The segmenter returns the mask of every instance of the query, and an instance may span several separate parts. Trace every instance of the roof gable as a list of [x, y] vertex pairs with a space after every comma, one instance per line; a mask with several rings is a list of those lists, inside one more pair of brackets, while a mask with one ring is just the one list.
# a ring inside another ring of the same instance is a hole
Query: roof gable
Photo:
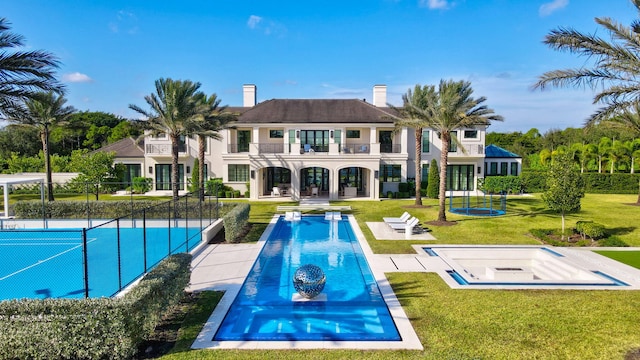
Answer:
[[95, 151], [106, 152], [115, 152], [117, 158], [144, 158], [144, 151], [142, 147], [140, 147], [134, 139], [129, 137], [118, 141], [114, 143], [105, 146]]

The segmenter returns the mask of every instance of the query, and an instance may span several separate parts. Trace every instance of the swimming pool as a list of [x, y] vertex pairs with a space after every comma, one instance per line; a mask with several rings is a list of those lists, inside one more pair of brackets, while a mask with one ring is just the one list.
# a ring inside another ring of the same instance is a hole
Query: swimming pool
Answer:
[[532, 286], [543, 287], [547, 286], [564, 287], [626, 287], [628, 284], [598, 269], [589, 269], [567, 259], [565, 255], [543, 246], [524, 246], [512, 247], [490, 246], [445, 246], [439, 247], [434, 246], [422, 248], [428, 255], [440, 257], [451, 268], [445, 272], [454, 279], [459, 285], [466, 286], [498, 285], [503, 286]]
[[[330, 221], [321, 216], [304, 216], [298, 221], [286, 221], [281, 216], [277, 221], [250, 273], [232, 304], [214, 337], [215, 341], [250, 341], [254, 340], [271, 341], [321, 341], [325, 340], [344, 341], [401, 341], [400, 336], [351, 226], [344, 217], [338, 221]], [[306, 263], [320, 266], [326, 275], [326, 284], [322, 293], [316, 298], [304, 301], [298, 298], [292, 281], [295, 270]]]
[[[83, 255], [82, 229], [33, 230], [29, 229], [2, 231], [0, 235], [0, 250], [3, 258], [0, 264], [0, 300], [27, 298], [84, 298], [87, 285], [89, 297], [112, 296], [156, 265], [170, 254], [191, 250], [200, 243], [200, 228], [121, 228], [105, 227], [90, 229], [87, 233], [87, 248], [86, 259]], [[86, 264], [87, 279], [84, 278]]]

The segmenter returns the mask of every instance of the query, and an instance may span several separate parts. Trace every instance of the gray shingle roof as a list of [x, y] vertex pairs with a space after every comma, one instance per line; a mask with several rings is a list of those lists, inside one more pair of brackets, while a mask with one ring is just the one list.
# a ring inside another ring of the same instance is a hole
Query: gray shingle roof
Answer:
[[144, 158], [144, 152], [143, 148], [138, 145], [136, 141], [132, 138], [126, 138], [121, 140], [103, 147], [95, 151], [108, 152], [115, 152], [117, 158]]
[[242, 113], [238, 119], [238, 123], [388, 123], [392, 125], [393, 121], [390, 116], [394, 111], [389, 108], [379, 108], [358, 99], [273, 99], [258, 104]]

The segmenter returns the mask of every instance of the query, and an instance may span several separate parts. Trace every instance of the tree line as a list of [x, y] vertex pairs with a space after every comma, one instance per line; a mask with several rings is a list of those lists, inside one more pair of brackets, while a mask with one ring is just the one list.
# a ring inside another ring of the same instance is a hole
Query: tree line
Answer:
[[537, 129], [533, 128], [525, 133], [519, 132], [500, 133], [496, 132], [486, 133], [486, 145], [494, 144], [519, 155], [523, 158], [523, 169], [538, 170], [546, 170], [559, 155], [568, 155], [580, 172], [619, 173], [637, 173], [640, 169], [640, 137], [632, 132], [602, 124], [587, 128], [552, 129], [541, 135]]

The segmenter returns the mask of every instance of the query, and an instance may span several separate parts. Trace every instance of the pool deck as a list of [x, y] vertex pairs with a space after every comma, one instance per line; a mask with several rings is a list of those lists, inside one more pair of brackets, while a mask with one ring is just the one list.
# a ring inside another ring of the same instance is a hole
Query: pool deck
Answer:
[[[430, 238], [412, 238], [411, 240], [422, 245], [413, 245], [416, 254], [373, 254], [365, 238], [354, 217], [349, 214], [348, 218], [359, 241], [369, 264], [401, 335], [402, 341], [390, 342], [358, 341], [226, 341], [220, 342], [212, 340], [219, 326], [237, 294], [261, 250], [266, 239], [265, 235], [256, 244], [220, 244], [204, 245], [195, 251], [192, 263], [191, 283], [188, 290], [196, 292], [205, 290], [224, 291], [225, 294], [204, 327], [192, 347], [197, 348], [224, 349], [311, 349], [315, 348], [332, 349], [405, 349], [422, 350], [422, 346], [399, 302], [392, 290], [384, 274], [394, 272], [436, 272], [451, 288], [462, 289], [557, 289], [606, 290], [640, 290], [640, 270], [615, 261], [595, 253], [591, 250], [610, 250], [606, 248], [552, 248], [577, 264], [588, 269], [596, 268], [630, 285], [628, 286], [609, 287], [531, 286], [515, 286], [493, 285], [465, 286], [460, 285], [446, 272], [452, 268], [440, 258], [427, 255], [422, 248], [426, 246], [431, 247], [449, 247], [470, 245], [437, 245], [429, 233]], [[640, 248], [611, 248], [618, 251], [640, 250]], [[273, 225], [269, 225], [264, 234], [268, 234]], [[510, 245], [498, 245], [503, 248]], [[492, 247], [488, 245], [478, 247]]]

